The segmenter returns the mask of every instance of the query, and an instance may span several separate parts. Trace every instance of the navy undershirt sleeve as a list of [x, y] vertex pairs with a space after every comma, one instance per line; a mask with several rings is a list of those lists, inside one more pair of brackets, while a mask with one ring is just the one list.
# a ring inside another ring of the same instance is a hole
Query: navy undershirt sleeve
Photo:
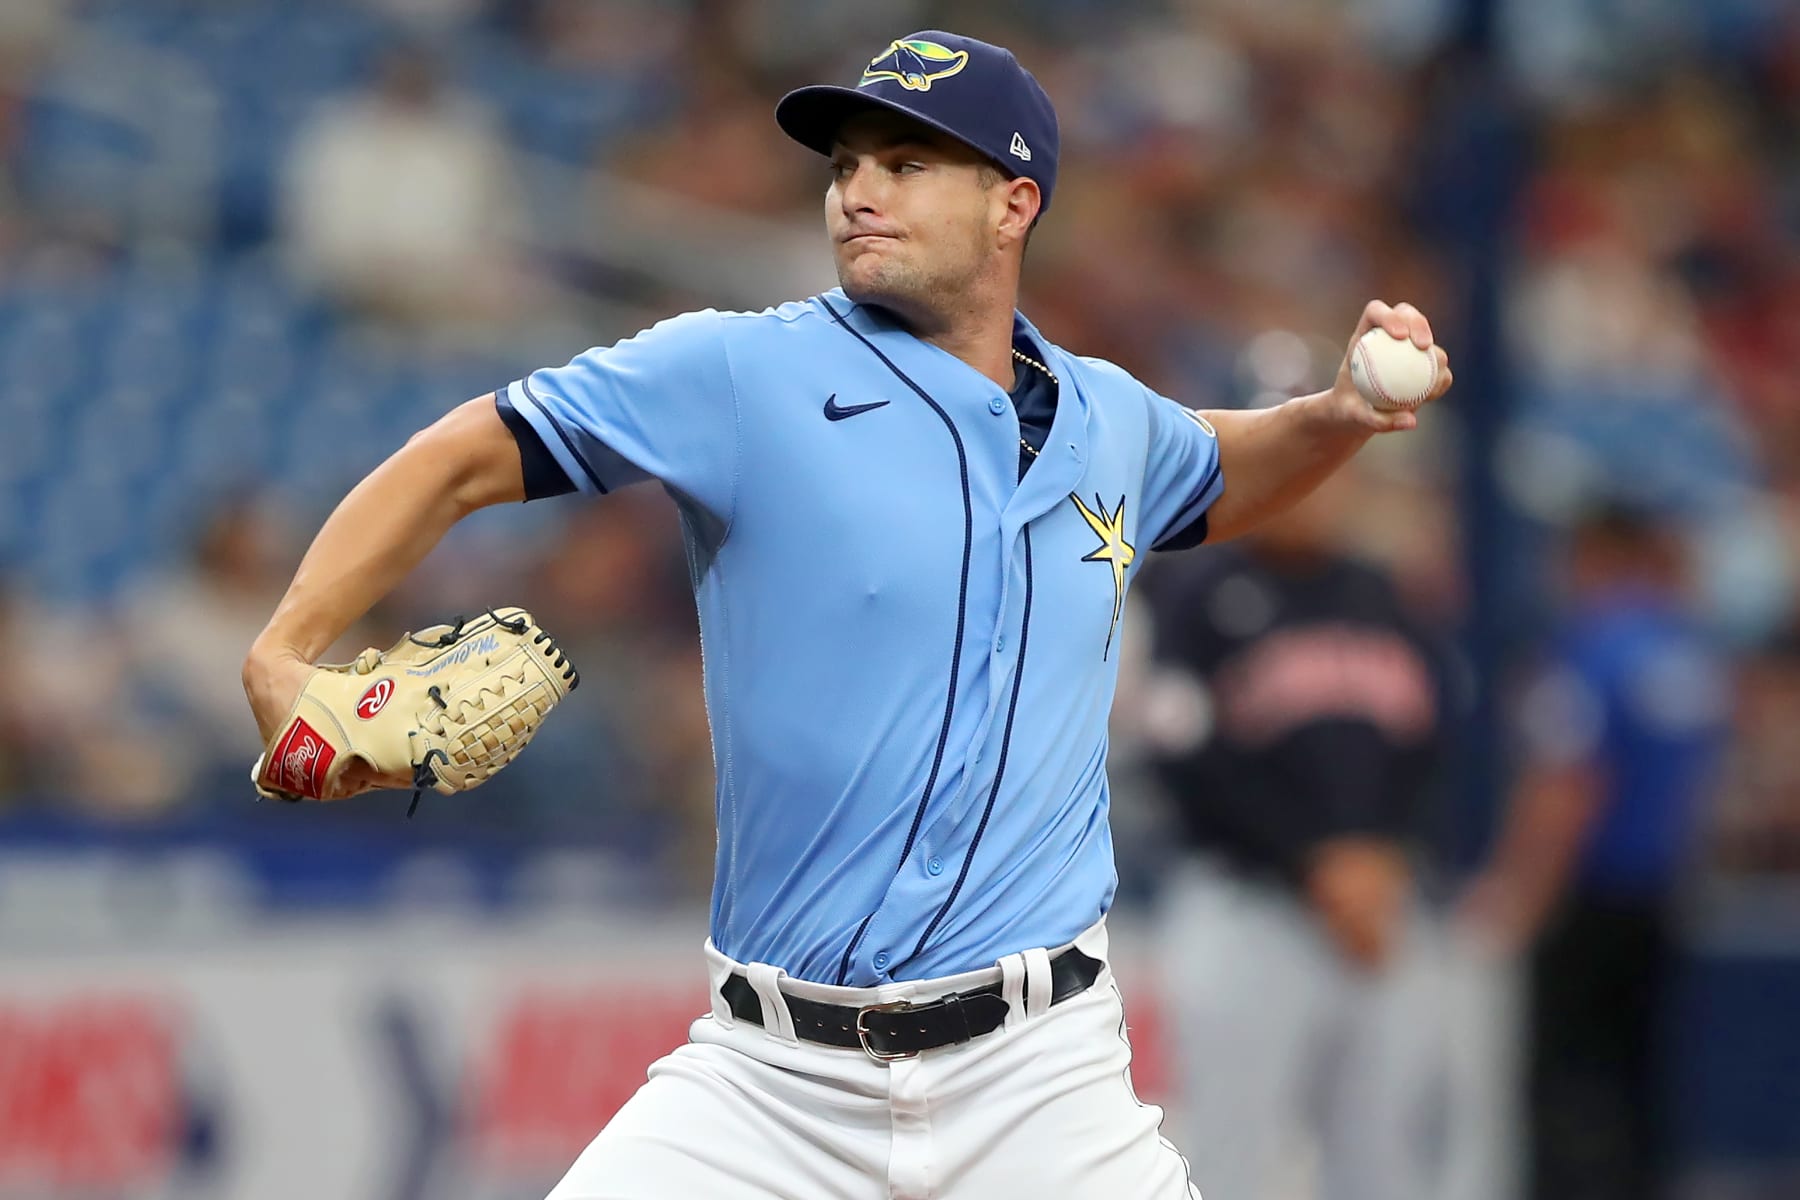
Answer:
[[498, 414], [517, 442], [520, 453], [526, 501], [567, 494], [577, 490], [576, 486], [557, 462], [529, 421], [512, 406], [502, 390], [495, 393], [495, 403]]
[[1203, 512], [1181, 530], [1165, 538], [1152, 549], [1161, 552], [1166, 552], [1190, 549], [1205, 542], [1208, 535], [1208, 520], [1207, 513]]

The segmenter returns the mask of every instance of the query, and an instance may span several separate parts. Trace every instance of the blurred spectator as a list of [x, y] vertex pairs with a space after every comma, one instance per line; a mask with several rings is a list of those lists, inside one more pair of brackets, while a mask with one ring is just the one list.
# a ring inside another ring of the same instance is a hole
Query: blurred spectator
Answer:
[[[6, 706], [0, 721], [0, 804], [17, 797], [45, 791], [54, 779], [52, 749], [57, 722], [45, 718], [54, 711], [37, 693], [37, 680], [21, 680], [6, 690], [0, 702]], [[31, 622], [22, 599], [10, 585], [0, 589], [0, 644], [10, 652], [21, 652], [32, 644]]]
[[20, 82], [30, 78], [65, 26], [71, 5], [69, 0], [8, 0], [8, 4], [0, 8], [0, 82]]
[[527, 0], [523, 3], [497, 6], [496, 19], [511, 24], [534, 56], [552, 70], [636, 79], [646, 89], [655, 85], [651, 75], [668, 72], [675, 60], [685, 58], [689, 50], [687, 41], [699, 32], [690, 20], [686, 5], [672, 5], [655, 0]]
[[22, 150], [30, 88], [48, 56], [65, 22], [65, 0], [11, 0], [0, 8], [0, 255], [13, 251], [25, 213], [17, 193], [14, 165]]
[[12, 801], [51, 802], [105, 817], [135, 817], [158, 814], [181, 781], [177, 748], [168, 744], [132, 701], [126, 658], [118, 640], [97, 614], [78, 608], [52, 608], [41, 605], [7, 581], [0, 581], [0, 642], [14, 675], [0, 702], [0, 810]]
[[[193, 794], [209, 800], [248, 795], [248, 771], [259, 745], [255, 725], [245, 710], [239, 676], [244, 652], [261, 630], [285, 588], [293, 566], [293, 544], [286, 530], [273, 519], [269, 508], [247, 495], [221, 502], [202, 527], [187, 562], [142, 582], [129, 594], [120, 614], [129, 652], [130, 692], [170, 745], [179, 747], [192, 772], [176, 802]], [[363, 645], [352, 632], [323, 661], [345, 661]]]
[[364, 0], [369, 6], [388, 15], [398, 23], [424, 33], [436, 31], [453, 31], [482, 16], [483, 10], [492, 6], [491, 0]]
[[26, 213], [17, 195], [18, 188], [11, 165], [17, 149], [26, 101], [22, 90], [17, 90], [13, 82], [0, 72], [0, 255], [10, 254], [22, 234]]
[[621, 175], [699, 204], [765, 216], [785, 216], [807, 199], [817, 201], [824, 194], [825, 174], [801, 172], [783, 144], [783, 136], [770, 117], [762, 93], [739, 65], [720, 54], [718, 62], [697, 64], [691, 91], [673, 123], [650, 130], [620, 150], [614, 162]]
[[524, 233], [525, 221], [506, 150], [481, 109], [443, 83], [437, 63], [419, 49], [394, 51], [382, 61], [371, 88], [326, 107], [298, 134], [287, 165], [283, 203], [286, 234], [296, 270], [345, 303], [370, 316], [406, 323], [489, 317], [515, 319], [531, 291], [514, 241]]
[[1262, 1200], [1288, 1195], [1282, 1168], [1306, 1134], [1318, 1141], [1321, 1195], [1342, 1200], [1421, 1200], [1434, 1195], [1425, 1146], [1436, 1014], [1415, 873], [1429, 841], [1446, 721], [1434, 655], [1382, 574], [1337, 550], [1348, 482], [1334, 482], [1242, 545], [1202, 552], [1159, 573], [1152, 594], [1162, 688], [1185, 689], [1191, 698], [1186, 730], [1168, 719], [1179, 706], [1163, 702], [1161, 776], [1179, 814], [1187, 855], [1167, 884], [1161, 955], [1182, 1069], [1183, 1113], [1176, 1141], [1191, 1158], [1194, 1179], [1204, 1194]]
[[1722, 784], [1719, 817], [1715, 823], [1716, 864], [1730, 874], [1742, 876], [1800, 874], [1800, 738], [1794, 735], [1800, 728], [1800, 630], [1794, 630], [1741, 669], [1734, 733]]
[[1686, 610], [1682, 559], [1673, 530], [1641, 510], [1612, 504], [1587, 516], [1575, 530], [1568, 569], [1569, 606], [1552, 642], [1549, 664], [1523, 695], [1518, 713], [1524, 766], [1492, 865], [1468, 896], [1467, 911], [1477, 930], [1503, 947], [1536, 946], [1532, 966], [1530, 1036], [1531, 1195], [1539, 1200], [1645, 1200], [1669, 1194], [1668, 1132], [1657, 1076], [1675, 944], [1671, 909], [1694, 850], [1702, 808], [1711, 795], [1730, 708], [1726, 667]]

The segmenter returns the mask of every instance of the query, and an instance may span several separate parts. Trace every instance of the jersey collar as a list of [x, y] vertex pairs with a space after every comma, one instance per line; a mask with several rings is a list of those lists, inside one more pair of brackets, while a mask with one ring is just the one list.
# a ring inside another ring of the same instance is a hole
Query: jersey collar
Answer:
[[[1082, 374], [1075, 359], [1052, 344], [1017, 310], [1014, 315], [1014, 341], [1031, 347], [1059, 380], [1057, 409], [1045, 447], [1005, 506], [1003, 526], [1008, 536], [1062, 502], [1080, 483], [1086, 471], [1090, 399], [1083, 387]], [[992, 419], [989, 402], [1006, 394], [998, 385], [955, 356], [912, 335], [883, 310], [851, 302], [839, 288], [821, 296], [850, 325], [939, 403], [964, 432], [976, 431]], [[1013, 459], [1008, 457], [1007, 475], [1011, 476]], [[820, 312], [831, 319], [821, 303]]]
[[[947, 352], [912, 335], [893, 317], [881, 309], [851, 301], [839, 287], [822, 294], [821, 299], [829, 303], [858, 332], [874, 341], [910, 374], [917, 368], [922, 374], [930, 374], [941, 383], [953, 380], [959, 371], [979, 376], [979, 372]], [[1033, 323], [1015, 308], [1013, 343], [1037, 351], [1033, 356], [1062, 380], [1074, 374], [1070, 357], [1049, 341]], [[1087, 398], [1074, 388], [1065, 387], [1059, 390], [1059, 409], [1064, 397], [1076, 401], [1085, 415]], [[820, 311], [830, 321], [831, 315], [820, 304]], [[921, 385], [929, 388], [922, 377], [914, 376]], [[987, 386], [999, 387], [981, 376]]]

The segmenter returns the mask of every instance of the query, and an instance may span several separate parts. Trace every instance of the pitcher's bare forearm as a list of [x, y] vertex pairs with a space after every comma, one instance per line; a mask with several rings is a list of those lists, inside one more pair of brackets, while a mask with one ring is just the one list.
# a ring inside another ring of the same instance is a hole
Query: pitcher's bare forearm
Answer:
[[[1204, 414], [1217, 431], [1224, 491], [1208, 512], [1208, 542], [1216, 544], [1247, 532], [1302, 500], [1354, 456], [1373, 435], [1414, 430], [1419, 420], [1414, 411], [1377, 410], [1356, 391], [1348, 351], [1329, 390], [1293, 399], [1273, 408], [1257, 411], [1217, 411]], [[1441, 398], [1453, 382], [1447, 353], [1434, 343], [1428, 321], [1411, 305], [1371, 301], [1365, 308], [1349, 345], [1377, 326], [1396, 339], [1406, 339], [1434, 356], [1437, 366], [1425, 403]]]
[[252, 658], [295, 658], [311, 663], [408, 574], [461, 518], [482, 507], [525, 498], [518, 445], [495, 410], [492, 396], [468, 401], [413, 438], [360, 483], [339, 504], [314, 539], [286, 593], [252, 651]]
[[1274, 408], [1252, 411], [1212, 411], [1204, 414], [1218, 432], [1221, 473], [1227, 485], [1209, 512], [1208, 543], [1218, 544], [1240, 535], [1298, 503], [1353, 457], [1377, 430], [1351, 424], [1335, 414], [1333, 396], [1328, 392], [1294, 398]]

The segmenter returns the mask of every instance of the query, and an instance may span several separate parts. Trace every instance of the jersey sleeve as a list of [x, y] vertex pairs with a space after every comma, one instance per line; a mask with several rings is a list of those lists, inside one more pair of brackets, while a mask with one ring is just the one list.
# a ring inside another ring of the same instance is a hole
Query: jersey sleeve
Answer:
[[535, 428], [507, 399], [509, 388], [500, 388], [494, 395], [496, 411], [516, 442], [520, 455], [526, 502], [570, 493], [577, 490], [576, 484], [551, 452]]
[[677, 316], [609, 347], [590, 349], [564, 366], [537, 370], [503, 390], [503, 399], [527, 421], [571, 481], [583, 492], [601, 494], [644, 479], [657, 479], [728, 521], [734, 504], [738, 449], [737, 405], [720, 314], [710, 310]]
[[1147, 392], [1149, 419], [1149, 448], [1145, 474], [1144, 505], [1139, 534], [1155, 551], [1186, 549], [1206, 540], [1206, 511], [1224, 490], [1216, 430], [1197, 412], [1152, 392]]

